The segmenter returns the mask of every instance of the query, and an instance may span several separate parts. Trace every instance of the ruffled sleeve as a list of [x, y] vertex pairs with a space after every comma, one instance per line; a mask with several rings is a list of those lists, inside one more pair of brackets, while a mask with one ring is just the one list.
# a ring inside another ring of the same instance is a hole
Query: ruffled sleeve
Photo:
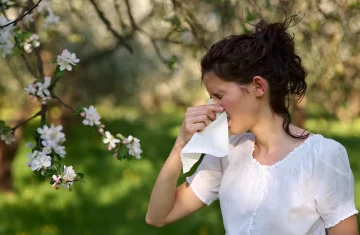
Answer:
[[333, 140], [324, 138], [316, 145], [313, 176], [312, 187], [315, 197], [316, 208], [325, 224], [325, 229], [334, 226], [343, 220], [353, 215], [358, 213], [358, 212], [355, 206], [354, 197], [354, 178], [351, 170], [347, 153], [344, 147], [339, 143]]
[[219, 198], [219, 188], [223, 173], [222, 170], [221, 159], [217, 157], [210, 155], [205, 155], [202, 161], [198, 167], [195, 173], [191, 176], [186, 178], [191, 187], [193, 191], [201, 201], [208, 205], [209, 205], [214, 201]]

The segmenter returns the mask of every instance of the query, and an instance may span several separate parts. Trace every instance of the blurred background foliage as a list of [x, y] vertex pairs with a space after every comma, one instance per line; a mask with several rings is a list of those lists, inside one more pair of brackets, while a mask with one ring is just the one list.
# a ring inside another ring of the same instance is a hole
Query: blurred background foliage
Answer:
[[[356, 206], [360, 208], [360, 46], [360, 3], [355, 0], [309, 0], [303, 1], [269, 0], [155, 0], [52, 0], [53, 9], [61, 18], [61, 23], [55, 31], [37, 31], [39, 21], [30, 30], [37, 32], [42, 43], [40, 54], [46, 76], [54, 73], [49, 61], [65, 48], [77, 54], [81, 61], [76, 71], [67, 74], [58, 84], [55, 92], [73, 106], [95, 104], [109, 129], [140, 138], [144, 153], [142, 161], [115, 161], [102, 144], [98, 134], [91, 129], [81, 125], [81, 121], [55, 102], [49, 104], [48, 116], [52, 122], [63, 125], [67, 136], [66, 146], [68, 155], [64, 161], [86, 175], [86, 183], [75, 185], [73, 192], [62, 190], [56, 191], [46, 182], [32, 173], [26, 166], [27, 159], [25, 143], [40, 124], [38, 120], [34, 120], [16, 133], [19, 141], [10, 147], [0, 143], [0, 234], [130, 234], [224, 234], [218, 202], [185, 219], [161, 229], [151, 228], [145, 224], [145, 216], [148, 200], [157, 175], [169, 152], [178, 133], [186, 107], [205, 103], [208, 96], [200, 81], [199, 59], [213, 43], [231, 34], [240, 34], [252, 30], [252, 25], [260, 19], [279, 22], [285, 18], [284, 12], [299, 13], [300, 22], [289, 30], [295, 35], [296, 47], [308, 70], [308, 93], [301, 103], [292, 105], [294, 123], [310, 130], [338, 140], [347, 148], [355, 179]], [[15, 55], [0, 61], [0, 119], [14, 124], [38, 111], [37, 103], [29, 99], [22, 89], [31, 82], [32, 78], [20, 57]], [[14, 19], [19, 12], [14, 8], [8, 13]], [[28, 56], [31, 65], [36, 67], [36, 58]], [[182, 175], [179, 184], [185, 179]]]

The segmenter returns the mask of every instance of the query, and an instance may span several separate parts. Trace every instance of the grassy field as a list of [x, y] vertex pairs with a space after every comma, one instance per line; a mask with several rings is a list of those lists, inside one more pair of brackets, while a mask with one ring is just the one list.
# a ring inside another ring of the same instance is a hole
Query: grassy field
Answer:
[[[73, 165], [76, 170], [84, 173], [86, 182], [74, 185], [72, 192], [64, 190], [55, 191], [51, 186], [48, 181], [36, 176], [26, 166], [27, 159], [25, 146], [21, 147], [13, 166], [16, 192], [11, 194], [0, 196], [0, 234], [11, 235], [50, 235], [67, 234], [93, 235], [98, 234], [105, 235], [112, 234], [116, 235], [191, 234], [205, 235], [210, 234], [224, 234], [218, 202], [183, 220], [161, 229], [152, 228], [145, 224], [145, 214], [151, 190], [159, 170], [170, 151], [181, 122], [181, 115], [169, 114], [164, 114], [159, 117], [146, 117], [127, 119], [112, 119], [104, 120], [110, 130], [120, 131], [126, 135], [131, 134], [140, 138], [144, 153], [142, 160], [122, 161], [117, 161], [107, 152], [106, 147], [102, 144], [98, 134], [93, 129], [80, 125], [68, 128], [66, 145], [67, 151], [66, 165]], [[347, 125], [321, 120], [311, 120], [306, 123], [309, 129], [335, 139], [342, 143], [347, 148], [356, 183], [356, 204], [360, 209], [360, 121]], [[28, 135], [37, 127], [29, 125], [26, 131]], [[180, 182], [185, 179], [182, 175]]]

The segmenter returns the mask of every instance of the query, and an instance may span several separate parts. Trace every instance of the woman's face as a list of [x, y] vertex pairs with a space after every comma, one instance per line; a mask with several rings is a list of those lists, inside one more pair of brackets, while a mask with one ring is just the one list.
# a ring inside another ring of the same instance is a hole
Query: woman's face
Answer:
[[213, 71], [208, 73], [204, 74], [203, 80], [207, 90], [210, 96], [214, 101], [216, 103], [222, 106], [225, 110], [229, 119], [228, 121], [229, 125], [229, 131], [233, 134], [240, 134], [251, 129], [256, 122], [258, 118], [261, 105], [261, 101], [256, 97], [254, 88], [256, 87], [252, 84], [246, 85], [241, 85], [235, 82], [221, 80]]

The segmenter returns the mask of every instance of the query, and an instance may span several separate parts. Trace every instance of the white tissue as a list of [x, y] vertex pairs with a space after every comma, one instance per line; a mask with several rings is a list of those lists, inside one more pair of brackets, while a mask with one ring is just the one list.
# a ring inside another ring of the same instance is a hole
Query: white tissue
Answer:
[[[200, 158], [202, 153], [211, 155], [217, 157], [224, 157], [228, 155], [229, 149], [229, 145], [228, 122], [226, 112], [216, 113], [216, 119], [212, 122], [200, 132], [195, 133], [190, 140], [185, 146], [182, 150], [180, 154], [183, 168], [183, 173], [187, 173], [192, 167]], [[211, 103], [211, 99], [210, 101], [207, 103]]]

